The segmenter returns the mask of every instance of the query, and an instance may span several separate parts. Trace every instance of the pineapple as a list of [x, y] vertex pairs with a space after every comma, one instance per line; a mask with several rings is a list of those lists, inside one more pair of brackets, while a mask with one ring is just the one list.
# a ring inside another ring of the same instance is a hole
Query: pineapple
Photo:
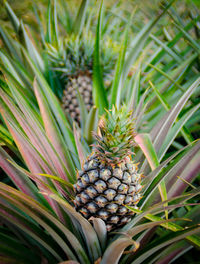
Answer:
[[[89, 112], [93, 105], [92, 86], [93, 59], [94, 45], [94, 38], [92, 33], [87, 36], [81, 37], [74, 35], [70, 36], [70, 38], [66, 38], [63, 45], [61, 45], [58, 49], [48, 44], [46, 45], [50, 60], [51, 67], [55, 72], [62, 85], [63, 89], [61, 100], [63, 108], [67, 116], [69, 116], [79, 124], [80, 124], [80, 116], [79, 99], [81, 95], [83, 101], [88, 112]], [[101, 54], [105, 85], [109, 85], [109, 80], [112, 74], [114, 67], [114, 63], [116, 59], [115, 51], [117, 48], [117, 46], [107, 39], [104, 44], [104, 47]], [[79, 96], [76, 94], [79, 93]]]
[[122, 225], [126, 224], [131, 218], [132, 212], [123, 205], [135, 206], [140, 199], [140, 191], [142, 187], [140, 183], [142, 175], [137, 172], [137, 164], [135, 164], [131, 157], [132, 152], [131, 150], [134, 145], [134, 137], [133, 122], [131, 118], [131, 113], [126, 110], [124, 105], [119, 111], [117, 108], [113, 107], [112, 111], [107, 113], [107, 117], [101, 118], [99, 125], [99, 135], [95, 134], [94, 136], [97, 141], [97, 145], [94, 145], [94, 150], [85, 163], [84, 162], [83, 169], [78, 174], [78, 178], [77, 182], [74, 186], [76, 197], [74, 201], [77, 212], [78, 211], [85, 217], [90, 220], [91, 217], [97, 217], [102, 219], [106, 224], [108, 231]]

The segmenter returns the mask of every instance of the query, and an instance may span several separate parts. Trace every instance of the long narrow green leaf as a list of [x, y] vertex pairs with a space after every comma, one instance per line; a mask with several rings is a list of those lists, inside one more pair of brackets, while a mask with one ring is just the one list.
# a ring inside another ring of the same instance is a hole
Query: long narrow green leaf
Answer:
[[20, 24], [20, 22], [16, 15], [15, 14], [10, 6], [6, 0], [5, 4], [6, 10], [9, 18], [11, 22], [16, 33], [18, 33], [19, 28]]
[[181, 129], [192, 115], [200, 108], [200, 104], [197, 105], [193, 107], [182, 116], [171, 129], [167, 135], [158, 153], [158, 156], [160, 160], [161, 160], [171, 144]]
[[80, 140], [80, 136], [76, 128], [75, 124], [74, 122], [73, 127], [74, 133], [76, 145], [80, 162], [80, 163], [82, 167], [85, 161], [86, 161], [86, 155], [85, 157], [84, 151], [81, 145]]
[[12, 63], [12, 59], [5, 55], [5, 51], [4, 53], [2, 52], [0, 52], [0, 58], [3, 63], [3, 66], [7, 68], [8, 69], [9, 69], [10, 74], [13, 75], [16, 80], [23, 86], [24, 84], [22, 80], [20, 78], [15, 68]]
[[7, 154], [5, 150], [3, 150], [0, 146], [0, 167], [4, 169], [4, 170], [9, 176], [12, 180], [15, 185], [22, 191], [26, 194], [31, 196], [37, 199], [38, 200], [40, 200], [41, 196], [37, 194], [37, 190], [34, 184], [28, 179], [26, 175], [20, 172], [13, 166], [7, 161], [10, 160], [12, 161], [12, 158]]
[[89, 2], [89, 0], [82, 0], [80, 7], [78, 11], [77, 15], [73, 24], [72, 32], [77, 35], [80, 35], [86, 19], [86, 12]]
[[98, 109], [94, 106], [93, 106], [88, 115], [85, 126], [83, 134], [86, 139], [89, 145], [90, 144], [93, 142], [93, 137], [92, 132], [95, 131], [93, 132], [97, 131], [98, 121]]
[[54, 18], [52, 24], [53, 22], [53, 35], [55, 40], [54, 40], [56, 47], [58, 47], [59, 41], [59, 34], [58, 27], [57, 14], [57, 10], [56, 3], [57, 5], [57, 0], [54, 0], [54, 8], [53, 12], [54, 10], [53, 15], [54, 15], [53, 18]]
[[106, 93], [104, 86], [102, 72], [100, 60], [100, 45], [101, 31], [102, 15], [103, 1], [101, 1], [101, 3], [98, 20], [96, 32], [96, 38], [94, 52], [93, 72], [93, 97], [95, 104], [99, 110], [99, 112], [101, 115], [104, 111], [104, 109], [107, 109], [108, 104], [107, 100]]
[[[58, 161], [64, 169], [63, 178], [65, 177], [65, 172], [67, 175], [68, 179], [72, 182], [73, 182], [75, 173], [75, 168], [71, 159], [70, 154], [63, 141], [62, 137], [60, 136], [60, 132], [49, 108], [50, 108], [46, 99], [42, 92], [38, 86], [38, 85], [35, 79], [34, 84], [35, 93], [39, 104], [39, 105], [42, 117], [43, 117], [46, 132], [49, 138], [49, 139], [54, 147], [57, 154], [58, 153], [59, 154]], [[65, 168], [66, 165], [67, 171]]]
[[[133, 77], [133, 83], [131, 82], [132, 85], [131, 86], [130, 93], [127, 98], [127, 102], [128, 108], [130, 111], [135, 111], [138, 105], [139, 99], [140, 84], [141, 78], [141, 70], [139, 66], [138, 69], [136, 73]], [[136, 116], [137, 116], [137, 120], [136, 123], [138, 121], [138, 117], [139, 116], [135, 115], [135, 112], [133, 112], [133, 115]]]
[[46, 23], [47, 23], [46, 27], [47, 29], [46, 36], [46, 40], [48, 43], [52, 43], [52, 23], [51, 25], [52, 19], [52, 10], [51, 1], [49, 0], [48, 3], [46, 18]]
[[13, 41], [7, 32], [0, 26], [0, 33], [1, 39], [2, 39], [5, 46], [4, 46], [7, 50], [10, 56], [14, 57], [15, 58], [19, 61], [21, 62], [22, 61], [21, 56], [19, 49], [19, 45], [14, 42]]
[[54, 199], [63, 206], [63, 208], [79, 222], [86, 241], [87, 241], [86, 245], [88, 249], [90, 256], [91, 260], [95, 261], [96, 260], [101, 256], [101, 250], [98, 238], [96, 233], [89, 222], [83, 217], [78, 213], [76, 212], [74, 208], [69, 205], [65, 200], [56, 195], [53, 194], [49, 196]]
[[[176, 119], [178, 115], [184, 106], [194, 90], [199, 86], [200, 82], [200, 78], [198, 78], [187, 90], [182, 96], [180, 99], [168, 113], [165, 118], [164, 122], [163, 122], [161, 127], [159, 123], [158, 124], [151, 132], [151, 136], [152, 134], [154, 144], [156, 151], [159, 151], [166, 136], [168, 132], [172, 126]], [[157, 134], [154, 132], [157, 131]]]
[[159, 166], [159, 162], [157, 156], [157, 155], [154, 148], [150, 137], [149, 134], [137, 134], [134, 139], [139, 146], [141, 148], [147, 159], [149, 164], [150, 164], [152, 170]]
[[[148, 134], [137, 134], [135, 138], [136, 143], [139, 145], [146, 157], [150, 165], [152, 170], [156, 169], [159, 165], [159, 162], [156, 154], [155, 149]], [[167, 200], [167, 192], [166, 188], [165, 183], [166, 182], [162, 181], [161, 182], [158, 186], [158, 187], [162, 201]], [[166, 218], [168, 218], [168, 212], [166, 211], [165, 210]]]
[[133, 245], [135, 246], [135, 249], [137, 249], [139, 245], [136, 242], [129, 238], [120, 238], [118, 239], [112, 243], [111, 244], [106, 250], [104, 254], [100, 263], [101, 264], [114, 264], [119, 263], [119, 260], [122, 255], [124, 251], [128, 246]]
[[174, 49], [172, 49], [166, 45], [164, 44], [166, 43], [164, 43], [158, 39], [155, 35], [151, 34], [150, 33], [150, 37], [159, 45], [164, 49], [162, 50], [164, 50], [174, 59], [178, 62], [181, 63], [182, 61], [182, 59], [172, 50]]
[[[112, 83], [111, 92], [111, 98], [109, 106], [110, 110], [112, 107], [112, 105], [116, 105], [119, 108], [121, 92], [121, 86], [123, 85], [121, 82], [121, 78], [122, 78], [121, 74], [123, 69], [126, 51], [127, 49], [128, 37], [128, 33], [132, 19], [133, 15], [131, 15], [129, 22], [126, 27], [123, 40], [120, 48], [118, 60], [116, 66], [114, 78]], [[134, 12], [135, 14], [135, 9]]]
[[[143, 263], [143, 261], [148, 259], [149, 256], [151, 256], [158, 251], [171, 244], [179, 241], [186, 238], [187, 237], [200, 232], [200, 227], [193, 227], [182, 231], [178, 231], [172, 234], [165, 236], [160, 239], [156, 240], [154, 243], [150, 243], [145, 249], [144, 252], [140, 251], [140, 256], [136, 258], [137, 264]], [[136, 264], [134, 262], [133, 260], [132, 264]]]
[[41, 72], [44, 72], [44, 63], [41, 57], [34, 44], [29, 37], [24, 25], [22, 21], [20, 22], [19, 33], [19, 37], [22, 44], [26, 49], [29, 54], [29, 55], [38, 67]]
[[189, 45], [191, 45], [199, 55], [200, 51], [200, 45], [195, 41], [191, 35], [187, 33], [188, 32], [176, 23], [173, 24], [182, 32], [182, 33], [184, 37], [187, 37], [185, 38], [189, 41]]
[[85, 105], [83, 98], [80, 93], [78, 89], [76, 91], [76, 95], [78, 100], [80, 112], [80, 117], [81, 127], [85, 128], [84, 127], [84, 126], [87, 121], [87, 116], [88, 112], [86, 107], [86, 103]]
[[51, 90], [47, 82], [44, 77], [31, 59], [28, 53], [24, 50], [23, 51], [29, 63], [33, 70], [36, 75], [38, 83], [40, 84], [52, 110], [53, 114], [54, 114], [62, 134], [63, 135], [68, 146], [72, 153], [76, 153], [75, 143], [73, 135], [72, 130], [67, 121], [63, 111], [57, 99]]

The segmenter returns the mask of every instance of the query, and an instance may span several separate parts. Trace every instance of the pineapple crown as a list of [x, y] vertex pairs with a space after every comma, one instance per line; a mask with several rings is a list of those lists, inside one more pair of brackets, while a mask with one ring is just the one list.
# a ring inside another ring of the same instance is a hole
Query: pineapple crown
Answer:
[[[90, 34], [81, 36], [77, 36], [72, 34], [69, 38], [65, 38], [61, 43], [60, 41], [60, 46], [58, 49], [49, 44], [46, 44], [48, 54], [49, 54], [52, 65], [54, 70], [64, 73], [61, 75], [64, 79], [78, 74], [81, 72], [87, 72], [92, 75], [93, 66], [94, 46], [94, 37], [91, 32]], [[117, 45], [108, 39], [104, 41], [103, 46], [101, 52], [101, 58], [103, 70], [103, 74], [107, 75], [111, 74], [114, 67], [117, 56], [117, 52], [118, 48]]]
[[97, 144], [92, 146], [94, 146], [94, 152], [97, 157], [103, 162], [108, 163], [111, 165], [115, 165], [119, 163], [124, 160], [124, 158], [132, 154], [133, 154], [132, 149], [134, 145], [134, 137], [135, 135], [133, 125], [133, 119], [131, 118], [132, 112], [128, 111], [126, 106], [124, 104], [120, 109], [116, 109], [118, 108], [113, 106], [112, 111], [107, 111], [107, 114], [101, 118], [98, 126], [99, 130], [98, 133], [93, 133], [94, 138], [97, 140]]

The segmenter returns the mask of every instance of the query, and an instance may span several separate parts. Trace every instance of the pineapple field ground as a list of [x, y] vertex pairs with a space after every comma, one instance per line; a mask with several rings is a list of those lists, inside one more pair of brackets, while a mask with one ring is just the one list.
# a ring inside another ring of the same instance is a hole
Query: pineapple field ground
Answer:
[[59, 0], [17, 0], [0, 1], [0, 170], [1, 174], [0, 187], [0, 264], [200, 264], [200, 75], [200, 0], [154, 0], [150, 1], [128, 0], [112, 0], [108, 1], [84, 0], [75, 1]]

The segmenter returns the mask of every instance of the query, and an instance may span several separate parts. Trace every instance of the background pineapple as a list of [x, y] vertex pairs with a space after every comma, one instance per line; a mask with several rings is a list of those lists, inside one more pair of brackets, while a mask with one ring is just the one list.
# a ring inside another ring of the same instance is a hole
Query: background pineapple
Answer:
[[80, 118], [81, 120], [80, 113], [79, 102], [77, 96], [77, 89], [78, 91], [82, 97], [88, 111], [92, 108], [93, 104], [92, 93], [92, 80], [91, 75], [87, 73], [89, 72], [84, 72], [72, 77], [66, 83], [65, 88], [63, 92], [62, 103], [63, 108], [65, 112], [71, 116], [76, 122], [80, 123]]
[[99, 135], [94, 134], [98, 144], [94, 146], [94, 150], [83, 166], [83, 170], [79, 172], [78, 182], [75, 185], [76, 198], [74, 202], [77, 210], [88, 219], [92, 216], [100, 218], [105, 221], [108, 231], [114, 228], [127, 223], [133, 213], [123, 205], [134, 206], [140, 199], [140, 195], [139, 193], [142, 187], [140, 184], [141, 178], [141, 174], [137, 173], [137, 166], [131, 158], [131, 151], [134, 144], [134, 136], [133, 123], [130, 112], [128, 113], [125, 106], [124, 106], [119, 110], [113, 107], [112, 112], [107, 112], [107, 117], [100, 120], [99, 129]]
[[[81, 115], [80, 114], [80, 99], [84, 103], [87, 111], [89, 112], [93, 105], [92, 84], [93, 73], [94, 41], [94, 37], [91, 32], [87, 35], [81, 36], [71, 35], [64, 40], [62, 45], [57, 49], [51, 45], [46, 43], [47, 51], [49, 55], [50, 63], [50, 67], [61, 84], [62, 91], [56, 91], [62, 102], [62, 105], [65, 112], [69, 116], [80, 124]], [[103, 41], [102, 45], [103, 47], [101, 51], [101, 58], [104, 81], [105, 87], [109, 85], [113, 70], [116, 59], [116, 52], [117, 46], [108, 39]]]

